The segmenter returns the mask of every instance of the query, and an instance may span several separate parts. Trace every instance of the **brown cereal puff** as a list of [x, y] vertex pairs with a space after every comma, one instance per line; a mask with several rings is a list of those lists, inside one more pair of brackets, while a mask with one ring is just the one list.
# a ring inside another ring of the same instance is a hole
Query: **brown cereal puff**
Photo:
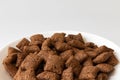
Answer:
[[73, 47], [79, 48], [80, 49], [84, 49], [85, 46], [84, 45], [81, 41], [76, 40], [72, 40], [68, 42], [69, 45]]
[[77, 40], [82, 42], [83, 44], [84, 42], [84, 41], [82, 37], [81, 33], [80, 33], [76, 35], [70, 34], [66, 37], [66, 42], [73, 40]]
[[113, 53], [111, 56], [107, 61], [107, 63], [114, 66], [118, 64], [119, 61], [118, 60]]
[[55, 45], [55, 47], [57, 51], [62, 51], [60, 52], [71, 49], [71, 45], [70, 47], [67, 43], [56, 42]]
[[14, 80], [36, 80], [35, 74], [35, 70], [36, 70], [38, 66], [43, 60], [41, 57], [36, 54], [29, 54], [24, 60], [18, 70], [15, 76], [14, 75]]
[[73, 50], [67, 50], [63, 52], [60, 54], [60, 55], [64, 61], [68, 60], [69, 57], [73, 55]]
[[63, 33], [56, 33], [51, 36], [51, 40], [55, 42], [64, 42], [65, 40], [65, 35], [67, 34]]
[[60, 80], [60, 76], [58, 74], [51, 72], [45, 71], [37, 75], [37, 79], [40, 80]]
[[50, 51], [42, 50], [37, 54], [46, 61], [47, 61], [47, 60], [49, 56], [49, 55], [53, 55], [57, 54], [53, 51]]
[[24, 60], [21, 65], [22, 68], [30, 69], [34, 69], [35, 70], [38, 66], [43, 60], [44, 59], [40, 57], [42, 56], [40, 56], [35, 53], [33, 54], [29, 54]]
[[86, 59], [83, 64], [85, 66], [93, 66], [93, 63], [91, 58], [90, 57]]
[[63, 71], [62, 75], [62, 79], [60, 80], [75, 80], [73, 78], [73, 74], [72, 67], [69, 67]]
[[52, 40], [49, 38], [48, 38], [42, 43], [41, 50], [51, 50], [51, 47], [53, 47]]
[[85, 51], [88, 55], [89, 57], [94, 58], [98, 55], [100, 54], [95, 51], [97, 50], [89, 47], [85, 47]]
[[20, 66], [22, 62], [25, 58], [27, 55], [26, 53], [17, 53], [17, 56], [16, 67], [19, 67]]
[[41, 34], [36, 34], [32, 36], [31, 35], [30, 40], [31, 40], [30, 45], [36, 45], [41, 46], [43, 42], [45, 39], [43, 35]]
[[99, 70], [97, 67], [93, 66], [87, 66], [83, 67], [83, 68], [79, 76], [79, 79], [81, 80], [85, 80], [83, 79], [87, 80], [91, 79], [95, 79]]
[[8, 50], [8, 55], [11, 55], [13, 53], [19, 53], [20, 51], [12, 47], [9, 47]]
[[48, 59], [47, 60], [46, 64], [44, 68], [45, 71], [49, 71], [54, 72], [58, 74], [61, 74], [63, 70], [64, 66], [64, 62], [60, 56], [54, 55], [49, 55]]
[[72, 67], [73, 71], [76, 77], [77, 76], [78, 76], [81, 70], [81, 66], [82, 67], [79, 62], [79, 61], [74, 58], [74, 56], [71, 56], [66, 62], [66, 64], [65, 62], [66, 67]]
[[14, 77], [17, 71], [17, 69], [15, 65], [16, 60], [17, 58], [17, 54], [15, 53], [13, 53], [11, 54], [4, 59], [3, 64], [5, 69], [9, 74], [11, 77]]
[[31, 46], [24, 46], [23, 52], [28, 53], [32, 53], [41, 51], [40, 50], [40, 49], [37, 45], [33, 45]]
[[76, 60], [74, 56], [71, 56], [66, 62], [66, 64], [65, 62], [66, 67], [72, 67], [73, 68], [81, 64], [79, 62], [77, 59]]
[[95, 51], [99, 54], [103, 52], [113, 52], [113, 50], [109, 48], [104, 45], [102, 46], [101, 46], [97, 48], [96, 49]]
[[98, 66], [95, 66], [99, 68], [101, 72], [105, 72], [108, 73], [114, 70], [114, 67], [111, 65], [104, 63], [100, 64], [96, 65]]
[[35, 75], [35, 71], [32, 69], [27, 69], [27, 70], [23, 68], [20, 67], [18, 71], [14, 77], [13, 80], [37, 80], [36, 76]]
[[105, 73], [99, 73], [97, 77], [97, 80], [108, 80], [108, 75]]
[[32, 41], [43, 41], [44, 40], [44, 36], [41, 34], [36, 34], [30, 37], [31, 42]]
[[30, 42], [28, 39], [24, 38], [15, 46], [22, 51], [23, 51], [24, 46], [28, 46]]
[[80, 50], [75, 54], [75, 59], [76, 59], [81, 63], [82, 62], [86, 59], [87, 59], [88, 56], [87, 55], [85, 52], [86, 51]]
[[94, 59], [93, 60], [94, 63], [100, 63], [104, 62], [109, 59], [110, 55], [111, 57], [111, 52], [104, 52], [99, 55]]
[[96, 46], [93, 42], [87, 42], [86, 44], [85, 42], [85, 47], [86, 47], [95, 48], [93, 49], [97, 48], [97, 44]]

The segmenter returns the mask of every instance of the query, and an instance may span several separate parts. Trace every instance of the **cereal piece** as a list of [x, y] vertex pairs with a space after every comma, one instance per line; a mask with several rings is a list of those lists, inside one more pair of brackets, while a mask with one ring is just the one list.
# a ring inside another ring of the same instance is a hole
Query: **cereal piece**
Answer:
[[51, 50], [51, 46], [54, 46], [52, 44], [52, 40], [49, 38], [48, 38], [42, 43], [41, 50]]
[[17, 69], [14, 64], [16, 60], [17, 56], [17, 54], [16, 53], [12, 53], [12, 54], [8, 56], [4, 59], [3, 64], [6, 70], [12, 78], [13, 77], [14, 77], [17, 71]]
[[94, 63], [101, 63], [107, 61], [105, 60], [109, 60], [107, 59], [111, 56], [111, 52], [104, 52], [99, 55], [94, 59], [93, 60]]
[[86, 59], [87, 59], [88, 56], [87, 55], [83, 50], [79, 50], [75, 55], [75, 59], [77, 59], [80, 63], [84, 61]]
[[107, 63], [114, 66], [118, 64], [119, 61], [117, 59], [113, 53], [112, 56], [108, 59]]
[[60, 55], [64, 61], [68, 60], [69, 57], [73, 55], [73, 51], [71, 50], [67, 50], [63, 52], [60, 54]]
[[28, 46], [30, 42], [30, 41], [25, 38], [24, 38], [15, 46], [18, 48], [22, 51], [23, 51], [24, 46]]
[[83, 64], [85, 66], [93, 66], [93, 63], [91, 58], [90, 57], [88, 58], [87, 59]]
[[78, 76], [81, 70], [81, 66], [78, 60], [75, 59], [74, 56], [71, 56], [66, 62], [66, 64], [65, 62], [66, 67], [72, 67], [73, 71], [76, 76]]
[[96, 52], [95, 49], [88, 47], [87, 48], [86, 46], [85, 51], [89, 57], [94, 58], [98, 55], [100, 54]]
[[85, 47], [86, 47], [95, 48], [93, 49], [97, 48], [97, 44], [96, 46], [93, 42], [87, 42], [86, 44], [85, 42]]
[[81, 41], [76, 40], [72, 40], [68, 42], [69, 45], [73, 47], [79, 48], [80, 49], [84, 49], [85, 46], [84, 45]]
[[37, 80], [35, 74], [34, 70], [32, 69], [27, 69], [27, 70], [23, 68], [19, 68], [18, 72], [16, 74], [13, 79], [14, 80]]
[[71, 45], [70, 47], [67, 43], [56, 42], [55, 45], [56, 50], [61, 51], [63, 51], [71, 49]]
[[32, 53], [41, 51], [40, 50], [40, 49], [37, 45], [33, 45], [31, 46], [24, 46], [23, 52], [28, 53]]
[[31, 42], [32, 41], [43, 41], [44, 40], [44, 36], [41, 34], [36, 34], [30, 37]]
[[100, 64], [98, 64], [97, 67], [101, 70], [99, 71], [108, 73], [114, 70], [114, 67], [111, 65], [104, 63]]
[[65, 33], [56, 33], [51, 36], [51, 40], [53, 40], [55, 42], [64, 42], [65, 38]]
[[97, 80], [108, 80], [108, 75], [105, 73], [102, 73], [98, 74]]
[[73, 78], [73, 74], [72, 67], [69, 67], [63, 71], [62, 75], [62, 79], [60, 80], [75, 80]]
[[95, 79], [95, 77], [96, 77], [99, 70], [97, 67], [93, 66], [87, 66], [83, 67], [83, 68], [79, 76], [79, 78], [80, 80], [83, 79], [84, 80], [85, 79], [89, 80], [90, 79]]
[[46, 64], [44, 68], [44, 70], [54, 72], [58, 74], [61, 74], [63, 70], [64, 64], [64, 63], [61, 57], [56, 55], [49, 55], [48, 59], [47, 60]]
[[72, 56], [66, 61], [65, 65], [66, 63], [66, 67], [72, 67], [73, 68], [81, 64], [78, 62], [80, 61], [76, 60], [74, 56]]
[[84, 41], [81, 34], [80, 33], [76, 35], [70, 34], [66, 37], [66, 40], [67, 42], [73, 40], [77, 40], [82, 42], [83, 44], [84, 42]]
[[96, 48], [96, 52], [99, 54], [103, 52], [110, 52], [108, 51], [113, 52], [113, 50], [109, 48], [108, 48], [105, 46], [99, 46], [101, 47]]
[[18, 71], [14, 77], [14, 80], [36, 80], [35, 73], [35, 71], [40, 63], [41, 63], [43, 59], [38, 55], [36, 53], [34, 54], [29, 54], [22, 63], [19, 69], [18, 70]]
[[17, 53], [17, 56], [16, 67], [19, 67], [20, 66], [22, 62], [25, 58], [27, 55], [28, 54], [22, 53]]
[[45, 39], [43, 35], [41, 34], [36, 34], [32, 36], [31, 35], [30, 40], [31, 40], [30, 45], [36, 45], [41, 46], [43, 42]]
[[9, 47], [8, 50], [8, 56], [14, 53], [19, 53], [20, 51], [12, 47]]
[[49, 55], [53, 55], [57, 54], [53, 51], [50, 51], [42, 50], [38, 53], [39, 57], [40, 55], [46, 62], [49, 56]]
[[40, 80], [59, 80], [60, 78], [60, 76], [55, 73], [46, 71], [43, 72], [37, 75], [37, 79]]

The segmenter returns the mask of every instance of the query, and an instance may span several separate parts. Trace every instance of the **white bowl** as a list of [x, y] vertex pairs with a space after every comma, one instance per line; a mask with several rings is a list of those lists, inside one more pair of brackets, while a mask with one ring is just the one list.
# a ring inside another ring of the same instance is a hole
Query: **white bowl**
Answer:
[[[115, 54], [119, 61], [120, 61], [120, 49], [117, 45], [110, 41], [106, 39], [93, 34], [88, 33], [84, 32], [70, 31], [54, 31], [50, 32], [43, 32], [42, 34], [46, 37], [50, 36], [54, 33], [59, 32], [65, 32], [67, 34], [76, 34], [81, 33], [82, 34], [85, 41], [89, 42], [93, 42], [99, 46], [104, 45], [105, 45], [115, 50]], [[1, 49], [0, 54], [0, 80], [12, 80], [12, 79], [9, 75], [4, 68], [2, 63], [3, 59], [7, 56], [8, 47], [10, 46], [15, 47], [15, 45], [21, 40], [16, 40], [18, 41], [15, 41], [6, 46], [5, 48]], [[108, 80], [120, 80], [120, 62], [119, 64], [115, 66], [115, 70], [110, 77], [110, 79]]]

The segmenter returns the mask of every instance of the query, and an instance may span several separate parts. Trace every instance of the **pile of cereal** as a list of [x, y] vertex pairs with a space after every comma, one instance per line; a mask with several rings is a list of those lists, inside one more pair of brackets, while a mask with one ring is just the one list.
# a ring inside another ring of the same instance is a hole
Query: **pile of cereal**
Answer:
[[9, 47], [8, 52], [8, 56], [4, 59], [3, 64], [6, 70], [14, 80], [108, 80], [108, 77], [110, 73], [114, 70], [114, 66], [117, 65], [118, 61], [114, 54], [114, 50], [105, 46], [99, 46], [99, 47], [92, 42], [84, 42], [84, 41], [81, 34], [80, 33], [76, 35], [72, 34], [65, 36], [65, 33], [56, 33], [49, 37], [45, 37], [41, 34], [37, 34], [30, 37], [30, 40], [24, 38], [15, 46], [18, 48]]

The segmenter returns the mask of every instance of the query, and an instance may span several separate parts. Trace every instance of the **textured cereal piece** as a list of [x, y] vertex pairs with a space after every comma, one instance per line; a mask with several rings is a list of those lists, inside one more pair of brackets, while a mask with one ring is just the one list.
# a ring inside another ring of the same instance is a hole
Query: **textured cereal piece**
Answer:
[[76, 35], [70, 34], [66, 37], [66, 42], [73, 40], [77, 40], [82, 42], [83, 44], [84, 42], [84, 41], [82, 37], [81, 33], [80, 33]]
[[60, 54], [60, 55], [64, 61], [68, 60], [69, 57], [73, 55], [73, 50], [67, 50], [63, 52]]
[[108, 73], [114, 70], [114, 67], [111, 65], [104, 63], [100, 64], [96, 65], [98, 66], [95, 66], [99, 68], [101, 72], [105, 72]]
[[33, 69], [35, 70], [38, 66], [43, 60], [40, 56], [35, 53], [33, 54], [29, 54], [22, 63], [21, 66], [22, 68]]
[[73, 68], [73, 72], [75, 77], [78, 77], [82, 68], [82, 66], [80, 65], [78, 65]]
[[40, 80], [59, 80], [60, 78], [61, 77], [57, 74], [52, 72], [45, 71], [37, 75], [37, 79]]
[[44, 70], [54, 72], [58, 74], [61, 74], [63, 70], [64, 64], [64, 62], [60, 56], [54, 55], [49, 55], [49, 56], [47, 60], [46, 64], [44, 68]]
[[118, 64], [119, 61], [118, 60], [113, 53], [109, 59], [108, 59], [107, 63], [114, 66]]
[[100, 54], [96, 52], [95, 49], [91, 48], [87, 48], [89, 47], [85, 48], [85, 51], [89, 57], [94, 58], [98, 55]]
[[19, 53], [20, 51], [12, 47], [9, 47], [8, 50], [8, 55], [10, 55], [14, 53]]
[[40, 63], [41, 63], [43, 59], [35, 53], [36, 54], [30, 54], [25, 58], [17, 72], [15, 76], [14, 75], [14, 80], [36, 80], [35, 73], [35, 71]]
[[43, 41], [44, 40], [44, 36], [41, 34], [36, 34], [30, 37], [31, 42], [32, 41]]
[[67, 43], [57, 42], [56, 41], [55, 46], [56, 50], [61, 51], [63, 51], [71, 49], [71, 45], [70, 47]]
[[84, 61], [86, 59], [87, 59], [88, 56], [87, 55], [83, 50], [79, 50], [75, 55], [75, 59], [77, 59], [80, 63]]
[[86, 44], [85, 42], [85, 47], [86, 47], [95, 48], [93, 49], [97, 48], [97, 44], [96, 46], [93, 42], [87, 42]]
[[15, 53], [13, 53], [11, 54], [4, 59], [3, 64], [5, 69], [9, 74], [11, 77], [14, 77], [17, 71], [17, 69], [15, 65], [14, 66], [17, 56], [17, 54]]
[[41, 46], [43, 42], [45, 39], [43, 35], [41, 34], [36, 34], [32, 36], [31, 35], [30, 40], [31, 40], [30, 45], [37, 45]]
[[41, 50], [51, 50], [51, 47], [53, 47], [52, 40], [49, 38], [48, 38], [42, 43]]
[[28, 39], [24, 38], [15, 46], [22, 51], [23, 51], [24, 46], [28, 46], [30, 42]]
[[99, 70], [97, 67], [93, 66], [87, 66], [83, 67], [83, 68], [79, 76], [79, 79], [81, 80], [84, 79], [82, 80], [86, 79], [84, 80], [88, 79], [87, 80], [91, 79], [95, 79], [95, 77], [96, 77]]
[[97, 80], [108, 80], [108, 75], [105, 73], [99, 73], [97, 77]]
[[15, 73], [16, 75], [17, 70], [16, 66], [15, 66], [17, 58], [17, 53], [20, 53], [20, 51], [12, 47], [9, 47], [8, 50], [8, 56], [3, 60], [3, 64], [6, 70], [12, 78], [13, 76], [14, 78]]
[[57, 54], [53, 51], [50, 51], [42, 50], [37, 54], [46, 61], [47, 61], [47, 60], [49, 56], [49, 55], [53, 55]]
[[65, 62], [66, 67], [72, 67], [73, 71], [76, 77], [77, 76], [78, 76], [81, 70], [81, 66], [78, 60], [75, 59], [74, 56], [71, 56], [66, 62], [66, 64]]
[[113, 52], [115, 50], [111, 50], [113, 49], [107, 47], [103, 45], [104, 46], [101, 46], [97, 48], [96, 47], [96, 52], [99, 54], [103, 52]]
[[17, 56], [16, 67], [19, 67], [20, 66], [22, 62], [28, 54], [24, 53], [17, 53]]
[[60, 80], [74, 80], [73, 75], [72, 67], [69, 67], [63, 71], [62, 75], [62, 79]]
[[37, 80], [35, 75], [35, 71], [32, 69], [27, 69], [27, 70], [23, 68], [20, 67], [18, 71], [14, 77], [13, 80]]
[[76, 40], [72, 40], [68, 42], [69, 45], [73, 47], [79, 48], [80, 49], [84, 49], [85, 46], [84, 45], [81, 41]]
[[111, 52], [104, 52], [99, 55], [94, 59], [93, 60], [94, 63], [100, 63], [104, 62], [109, 59], [110, 55], [111, 57]]
[[93, 63], [91, 58], [90, 57], [88, 58], [84, 61], [83, 66], [93, 66]]
[[55, 42], [64, 42], [65, 40], [65, 33], [55, 33], [51, 36], [51, 40], [53, 40]]
[[72, 56], [66, 61], [65, 65], [66, 63], [66, 67], [72, 67], [73, 68], [81, 64], [78, 62], [80, 61], [76, 60], [74, 56]]
[[24, 46], [23, 52], [28, 53], [32, 53], [41, 51], [40, 50], [40, 49], [37, 45], [33, 45], [31, 46]]

